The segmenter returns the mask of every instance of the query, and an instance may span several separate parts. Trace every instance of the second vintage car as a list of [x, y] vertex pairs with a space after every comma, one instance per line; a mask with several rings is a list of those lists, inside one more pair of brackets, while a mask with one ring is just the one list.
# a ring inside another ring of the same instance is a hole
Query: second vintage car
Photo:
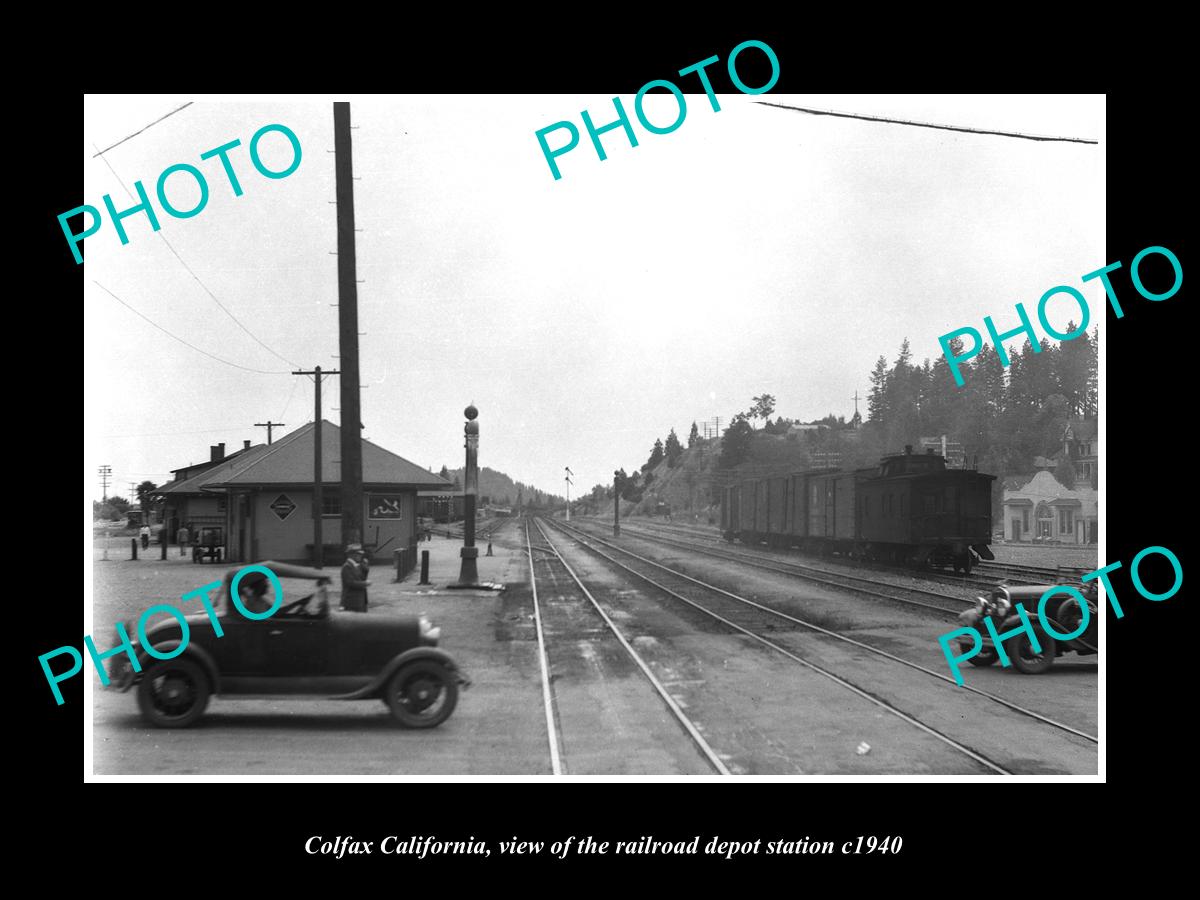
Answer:
[[[168, 654], [184, 643], [183, 652], [168, 660], [157, 659], [136, 641], [133, 645], [141, 670], [135, 672], [126, 654], [112, 658], [109, 685], [121, 691], [137, 687], [137, 701], [144, 719], [158, 727], [185, 727], [201, 718], [212, 696], [231, 697], [271, 694], [315, 695], [337, 700], [381, 699], [401, 725], [425, 729], [444, 723], [456, 706], [459, 686], [470, 683], [450, 656], [437, 646], [441, 633], [423, 616], [389, 617], [330, 611], [325, 588], [331, 577], [327, 571], [270, 561], [228, 570], [212, 603], [213, 617], [202, 611], [186, 617], [189, 633], [185, 641], [180, 623], [174, 618], [150, 628], [145, 637], [159, 654]], [[294, 599], [270, 600], [269, 578], [258, 569], [268, 569], [281, 579], [316, 581], [316, 592]], [[262, 616], [278, 601], [279, 607], [269, 617], [254, 619], [241, 614], [230, 595], [238, 572], [251, 570], [238, 579], [239, 600], [252, 612]]]
[[[1071, 651], [1085, 656], [1098, 653], [1098, 616], [1094, 581], [1083, 586], [1072, 585], [1083, 594], [1087, 605], [1089, 620], [1086, 629], [1077, 637], [1067, 640], [1057, 639], [1046, 632], [1037, 615], [1038, 606], [1042, 596], [1056, 585], [999, 586], [986, 596], [978, 597], [975, 606], [958, 615], [959, 626], [974, 628], [982, 638], [982, 647], [979, 653], [967, 660], [975, 666], [985, 667], [993, 664], [999, 659], [994, 644], [983, 622], [983, 618], [990, 618], [998, 634], [1021, 628], [1022, 622], [1016, 610], [1017, 602], [1025, 610], [1035, 632], [1040, 649], [1035, 649], [1027, 634], [1018, 634], [1005, 644], [1005, 650], [1015, 668], [1024, 674], [1040, 674], [1049, 669], [1058, 656]], [[1064, 592], [1050, 596], [1043, 614], [1058, 635], [1070, 635], [1077, 631], [1083, 619], [1083, 611], [1077, 599]], [[969, 653], [974, 646], [970, 638], [959, 638], [960, 653]]]

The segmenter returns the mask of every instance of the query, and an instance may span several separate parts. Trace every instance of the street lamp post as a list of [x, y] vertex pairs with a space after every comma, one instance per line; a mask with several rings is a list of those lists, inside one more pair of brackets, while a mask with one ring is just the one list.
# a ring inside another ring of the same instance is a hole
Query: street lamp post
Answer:
[[475, 545], [475, 529], [479, 427], [476, 421], [478, 411], [473, 404], [465, 408], [464, 415], [467, 421], [464, 426], [466, 457], [466, 465], [464, 475], [464, 545], [461, 551], [461, 562], [459, 586], [465, 587], [477, 585], [479, 581], [477, 565], [478, 549]]

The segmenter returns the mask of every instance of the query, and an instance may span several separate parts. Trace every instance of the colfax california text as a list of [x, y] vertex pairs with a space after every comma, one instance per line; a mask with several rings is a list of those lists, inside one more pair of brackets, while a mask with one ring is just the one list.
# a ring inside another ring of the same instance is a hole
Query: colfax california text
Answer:
[[[968, 617], [1036, 600], [1102, 566], [1100, 372], [1104, 286], [1084, 284], [1093, 326], [1063, 342], [1006, 321], [1006, 361], [987, 343], [952, 374], [938, 337], [1103, 264], [1104, 98], [840, 97], [820, 116], [805, 97], [755, 95], [754, 46], [738, 56], [739, 79], [709, 67], [721, 115], [693, 102], [688, 127], [665, 137], [637, 126], [679, 116], [677, 91], [614, 99], [422, 97], [232, 102], [125, 96], [87, 97], [85, 197], [62, 217], [64, 260], [85, 272], [85, 459], [98, 477], [89, 493], [90, 631], [72, 648], [45, 647], [46, 700], [68, 714], [71, 681], [88, 686], [92, 778], [178, 776], [1097, 776], [1100, 599], [1085, 585], [1092, 625], [1071, 640], [1014, 640], [951, 675], [938, 638]], [[538, 130], [565, 119], [583, 139], [550, 179]], [[1056, 333], [1074, 333], [1078, 306], [1048, 305]], [[1139, 278], [1170, 285], [1170, 266], [1148, 258]]]

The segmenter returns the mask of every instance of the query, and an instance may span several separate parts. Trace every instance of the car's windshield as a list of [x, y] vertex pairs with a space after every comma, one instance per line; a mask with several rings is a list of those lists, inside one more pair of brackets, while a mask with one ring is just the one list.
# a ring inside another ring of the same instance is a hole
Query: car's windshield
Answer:
[[[332, 577], [324, 571], [276, 563], [259, 564], [276, 573], [281, 594], [278, 607], [272, 616], [312, 616], [320, 611], [321, 582]], [[243, 604], [251, 613], [263, 613], [275, 608], [277, 598], [275, 585], [272, 579], [260, 580], [261, 591], [247, 598], [243, 591]], [[240, 569], [227, 572], [212, 601], [220, 616], [241, 616], [230, 595], [234, 578]], [[306, 606], [296, 603], [305, 598], [312, 598]], [[249, 573], [239, 585], [246, 583]]]

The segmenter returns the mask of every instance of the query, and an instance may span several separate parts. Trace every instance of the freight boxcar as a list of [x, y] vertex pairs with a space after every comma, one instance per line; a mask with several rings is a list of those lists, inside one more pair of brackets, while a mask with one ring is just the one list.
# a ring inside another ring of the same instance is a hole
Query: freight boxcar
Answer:
[[798, 546], [807, 551], [921, 565], [949, 565], [969, 571], [975, 555], [991, 560], [991, 476], [971, 470], [947, 470], [944, 458], [931, 452], [916, 456], [908, 446], [904, 453], [885, 457], [879, 467], [852, 471], [826, 469], [744, 480], [723, 490], [722, 530], [726, 540], [783, 547]]
[[733, 541], [740, 534], [741, 484], [735, 484], [725, 487], [722, 492], [720, 528], [724, 537], [727, 541]]
[[804, 531], [799, 542], [804, 549], [823, 553], [853, 554], [860, 539], [856, 510], [859, 485], [867, 478], [876, 473], [874, 469], [849, 472], [833, 470], [807, 476], [807, 506]]
[[785, 475], [758, 479], [755, 483], [755, 515], [752, 528], [743, 540], [768, 544], [772, 546], [784, 547], [789, 544], [789, 535], [787, 529], [787, 501], [788, 479]]
[[788, 476], [788, 503], [787, 528], [790, 538], [789, 544], [793, 545], [802, 544], [807, 534], [808, 491], [807, 486], [809, 473], [796, 473]]
[[746, 531], [752, 536], [754, 532], [754, 524], [756, 520], [757, 498], [756, 483], [752, 481], [743, 484], [739, 496], [739, 518], [742, 531]]

